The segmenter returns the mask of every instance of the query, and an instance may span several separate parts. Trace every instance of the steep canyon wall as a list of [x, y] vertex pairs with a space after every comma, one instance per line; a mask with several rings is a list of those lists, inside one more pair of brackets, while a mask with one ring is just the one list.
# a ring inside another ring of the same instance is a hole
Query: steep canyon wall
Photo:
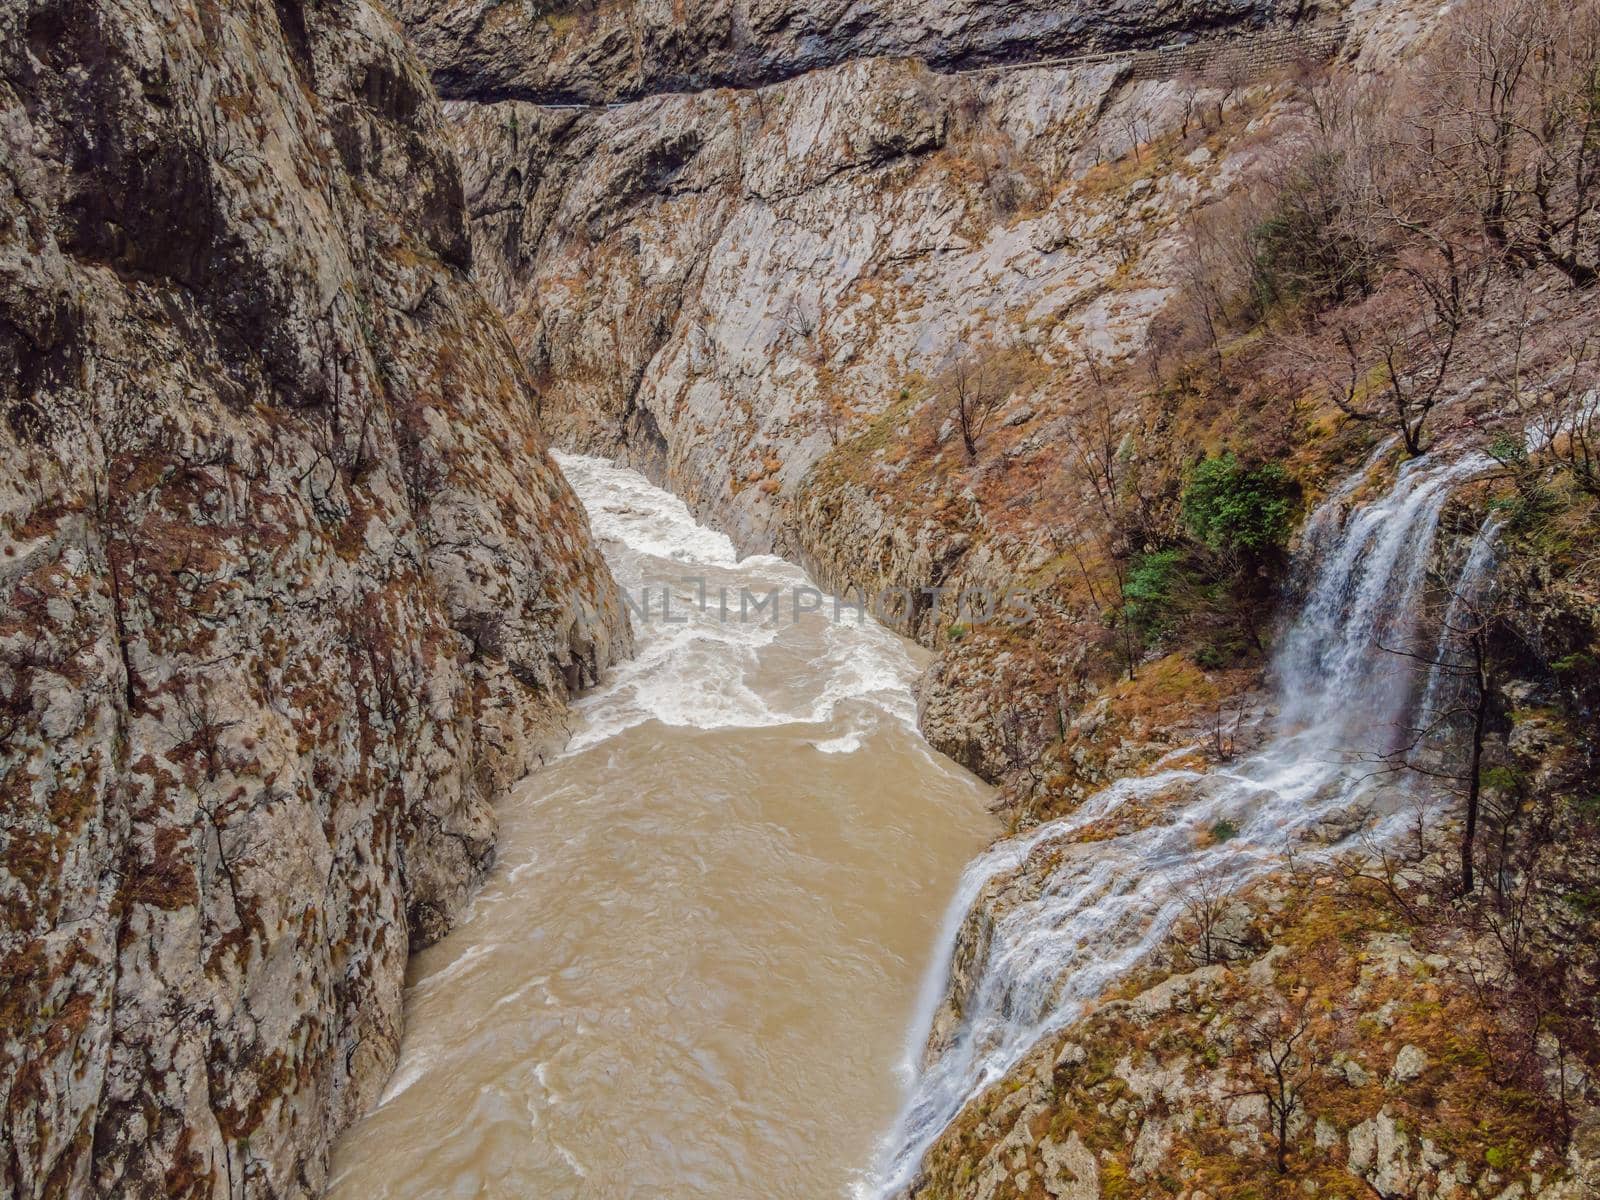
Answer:
[[135, 0], [26, 0], [0, 12], [0, 505], [0, 810], [0, 1189], [11, 1195], [317, 1195], [334, 1135], [377, 1097], [396, 1055], [407, 951], [443, 933], [494, 856], [493, 797], [536, 761], [569, 693], [593, 681], [630, 643], [626, 619], [581, 510], [545, 453], [531, 387], [497, 314], [469, 279], [471, 251], [458, 172], [429, 82], [393, 21], [372, 3], [176, 5]]

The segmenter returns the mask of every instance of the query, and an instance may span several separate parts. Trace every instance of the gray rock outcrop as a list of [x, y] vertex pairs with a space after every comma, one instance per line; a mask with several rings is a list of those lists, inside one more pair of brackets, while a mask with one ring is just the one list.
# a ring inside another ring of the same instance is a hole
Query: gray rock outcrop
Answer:
[[150, 0], [24, 0], [0, 10], [0, 835], [0, 1184], [6, 1195], [295, 1196], [319, 1193], [333, 1136], [376, 1098], [397, 1054], [406, 956], [445, 930], [494, 854], [493, 796], [535, 762], [569, 692], [592, 681], [630, 641], [619, 598], [576, 501], [545, 454], [529, 383], [495, 312], [469, 280], [470, 247], [458, 174], [429, 82], [392, 20], [370, 2], [171, 5]]

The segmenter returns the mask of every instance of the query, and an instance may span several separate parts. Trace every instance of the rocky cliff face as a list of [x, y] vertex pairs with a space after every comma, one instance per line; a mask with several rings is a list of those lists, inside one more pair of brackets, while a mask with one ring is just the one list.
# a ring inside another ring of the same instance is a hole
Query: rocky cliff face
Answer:
[[[941, 654], [923, 684], [922, 724], [934, 744], [1005, 788], [1019, 825], [1065, 811], [1109, 781], [1218, 736], [1221, 702], [1249, 690], [1265, 631], [1234, 628], [1231, 645], [1131, 628], [1127, 568], [1174, 546], [1183, 481], [1197, 458], [1225, 451], [1285, 462], [1310, 500], [1366, 457], [1373, 440], [1266, 353], [1270, 321], [1226, 328], [1241, 298], [1211, 286], [1272, 210], [1228, 205], [1272, 189], [1329, 111], [1330, 80], [1366, 96], [1396, 76], [1441, 20], [1437, 5], [1366, 1], [1270, 11], [1238, 6], [1129, 5], [1091, 14], [1080, 7], [892, 5], [838, 14], [795, 3], [756, 10], [697, 4], [680, 13], [605, 4], [535, 17], [520, 6], [415, 2], [404, 13], [450, 101], [481, 277], [541, 387], [544, 421], [563, 444], [620, 458], [667, 484], [747, 551], [788, 552], [837, 589], [1031, 588], [1039, 613], [1024, 635], [950, 606], [917, 603], [886, 615]], [[1240, 1089], [1259, 1048], [1246, 1028], [1301, 984], [1268, 968], [1241, 982], [1215, 972], [1194, 984], [1205, 996], [1162, 1030], [1157, 1065], [1100, 1063], [1078, 1091], [1051, 1046], [998, 1084], [935, 1145], [919, 1195], [1243, 1195], [1224, 1159], [1271, 1171], [1264, 1103], [1171, 1115], [1183, 1099]], [[1313, 1183], [1333, 1194], [1491, 1194], [1592, 1170], [1592, 1126], [1581, 1161], [1540, 1128], [1502, 1127], [1509, 1146], [1478, 1145], [1396, 1059], [1409, 1044], [1431, 1061], [1460, 1050], [1441, 1029], [1416, 1029], [1418, 1040], [1363, 1046], [1359, 1096], [1328, 1086], [1327, 1124], [1295, 1125]], [[1451, 401], [1475, 420], [1489, 411], [1478, 390], [1510, 360], [1505, 326], [1490, 314], [1462, 337]], [[1321, 980], [1365, 987], [1358, 960], [1394, 923], [1370, 913], [1340, 934], [1346, 957], [1315, 965]], [[1417, 1005], [1448, 1003], [1465, 1028], [1499, 1003], [1451, 978], [1423, 982]], [[957, 958], [951, 1003], [960, 1005], [962, 957], [1011, 894], [1043, 885], [1024, 870], [981, 899]], [[1592, 299], [1533, 283], [1532, 324], [1592, 320]], [[979, 63], [1121, 48], [1092, 60], [959, 73]], [[1251, 947], [1327, 932], [1305, 908]], [[1536, 1062], [1521, 1076], [1490, 1073], [1497, 1098], [1547, 1084]], [[1106, 1055], [1129, 1031], [1108, 1021], [1081, 1035]], [[1208, 1193], [1187, 1174], [1194, 1144], [1219, 1182]], [[1156, 50], [1178, 29], [1212, 35], [1182, 53]], [[963, 394], [985, 411], [976, 435], [960, 426]], [[1426, 1143], [1396, 1134], [1408, 1119], [1427, 1126]], [[1205, 1055], [1238, 1056], [1232, 1075]]]
[[[1048, 586], [1077, 572], [1068, 553], [1094, 500], [1062, 446], [1099, 399], [1097, 380], [1134, 362], [1182, 283], [1185, 212], [1208, 204], [1271, 152], [1269, 132], [1289, 110], [1280, 80], [1297, 59], [1327, 57], [1353, 27], [1352, 58], [1374, 43], [1395, 54], [1415, 32], [1403, 10], [1371, 5], [1338, 21], [1278, 27], [1198, 46], [1187, 60], [1143, 51], [1099, 61], [964, 75], [938, 73], [915, 59], [852, 60], [770, 86], [657, 96], [605, 110], [570, 110], [523, 102], [451, 102], [481, 277], [541, 387], [544, 423], [563, 444], [617, 457], [670, 486], [746, 550], [791, 553], [833, 587], [887, 588]], [[1065, 587], [1039, 656], [953, 638], [973, 621], [922, 606], [898, 615], [905, 631], [950, 654], [929, 677], [924, 725], [936, 744], [991, 778], [1007, 770], [995, 696], [1020, 696], [1028, 745], [1058, 725], [1086, 653], [1074, 631], [1097, 625], [1105, 603]], [[974, 462], [967, 464], [948, 401], [957, 358], [1003, 398]], [[1138, 437], [1131, 454], [1153, 474], [1177, 470], [1188, 448], [1116, 398], [1117, 437]]]
[[898, 0], [866, 6], [831, 0], [774, 3], [720, 0], [684, 5], [635, 0], [579, 0], [548, 5], [481, 0], [403, 0], [397, 7], [446, 98], [547, 102], [632, 100], [651, 93], [756, 86], [863, 57], [915, 57], [937, 67], [968, 66], [1011, 58], [1075, 54], [1165, 41], [1265, 22], [1275, 10], [1270, 0], [1144, 0], [1115, 4], [1029, 0], [986, 3], [969, 0]]
[[568, 693], [592, 681], [630, 640], [617, 595], [574, 499], [544, 453], [530, 386], [497, 315], [472, 284], [461, 188], [436, 100], [396, 25], [371, 3], [172, 5], [129, 0], [25, 0], [0, 12], [0, 589], [0, 808], [0, 1113], [0, 1178], [8, 1195], [313, 1195], [321, 1189], [332, 1136], [376, 1097], [397, 1052], [406, 954], [444, 931], [493, 856], [492, 796], [534, 763]]
[[[956, 152], [955, 107], [979, 85], [942, 78], [909, 61], [871, 60], [755, 91], [663, 97], [593, 116], [541, 110], [528, 105], [454, 106], [484, 274], [534, 372], [547, 383], [543, 414], [555, 436], [587, 449], [618, 453], [666, 481], [749, 550], [795, 547], [783, 528], [787, 504], [810, 465], [827, 452], [853, 416], [883, 410], [908, 372], [929, 367], [975, 312], [1031, 302], [1054, 316], [1095, 279], [1063, 287], [1068, 270], [1030, 286], [1025, 271], [1054, 250], [1039, 239], [1064, 236], [1058, 224], [981, 229], [991, 200]], [[1047, 71], [1004, 82], [1017, 122], [1056, 134], [1093, 116], [1121, 73], [1108, 65], [1074, 79]]]
[[[1165, 293], [1126, 268], [1113, 243], [1152, 198], [1118, 195], [1088, 211], [1063, 184], [1128, 144], [1120, 128], [1149, 121], [1149, 108], [1175, 102], [1175, 85], [1126, 86], [1128, 67], [1120, 62], [972, 77], [941, 76], [912, 61], [875, 59], [848, 64], [767, 88], [662, 97], [595, 114], [515, 104], [453, 106], [482, 273], [544, 389], [544, 418], [558, 439], [622, 456], [662, 478], [748, 550], [798, 547], [784, 527], [802, 477], [858, 422], [881, 414], [946, 365], [953, 345], [1026, 326], [1040, 362], [1064, 361], [1081, 333], [1125, 312], [1096, 337], [1113, 341], [1156, 308]], [[1169, 186], [1192, 193], [1193, 182], [1178, 176]]]

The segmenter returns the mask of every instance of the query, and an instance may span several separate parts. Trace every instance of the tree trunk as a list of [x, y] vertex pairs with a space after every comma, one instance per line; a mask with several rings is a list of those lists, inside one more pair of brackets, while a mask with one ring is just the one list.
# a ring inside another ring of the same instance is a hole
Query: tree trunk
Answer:
[[1461, 879], [1463, 894], [1471, 894], [1475, 889], [1474, 853], [1481, 795], [1481, 767], [1489, 703], [1489, 692], [1485, 666], [1484, 632], [1480, 629], [1474, 632], [1471, 642], [1474, 656], [1476, 693], [1474, 709], [1474, 722], [1467, 777], [1468, 786], [1465, 825], [1461, 847]]

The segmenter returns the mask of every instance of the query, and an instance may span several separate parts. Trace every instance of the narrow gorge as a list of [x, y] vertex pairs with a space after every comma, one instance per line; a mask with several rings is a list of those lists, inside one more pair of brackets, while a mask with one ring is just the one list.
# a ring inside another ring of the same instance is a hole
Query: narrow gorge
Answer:
[[[997, 831], [979, 781], [930, 750], [916, 732], [911, 689], [923, 655], [885, 630], [827, 610], [792, 612], [809, 581], [795, 568], [769, 556], [738, 559], [728, 538], [693, 524], [681, 501], [600, 460], [562, 458], [622, 586], [655, 619], [639, 621], [638, 656], [576, 706], [577, 726], [566, 751], [515, 793], [503, 821], [500, 870], [457, 931], [419, 960], [405, 1050], [383, 1106], [346, 1139], [334, 1197], [448, 1193], [457, 1187], [481, 1195], [839, 1196], [865, 1180], [876, 1140], [894, 1117], [903, 1034], [941, 909], [964, 865]], [[741, 598], [776, 594], [784, 610], [740, 621]]]
[[397, 0], [12, 0], [0, 16], [0, 1154], [0, 1183], [15, 1197], [669, 1197], [675, 1200], [1587, 1200], [1600, 1195], [1600, 458], [1600, 6], [1593, 1], [893, 0]]

